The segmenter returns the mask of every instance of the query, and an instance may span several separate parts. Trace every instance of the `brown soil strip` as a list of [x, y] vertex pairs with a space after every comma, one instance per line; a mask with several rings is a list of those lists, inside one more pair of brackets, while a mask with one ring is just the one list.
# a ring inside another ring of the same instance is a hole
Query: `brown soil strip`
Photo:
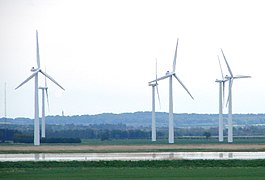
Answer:
[[118, 150], [122, 151], [147, 150], [157, 150], [170, 149], [174, 150], [189, 149], [205, 149], [209, 150], [213, 149], [214, 150], [218, 149], [223, 150], [234, 150], [261, 149], [265, 149], [265, 144], [214, 144], [184, 145], [177, 145], [174, 144], [170, 145], [81, 145], [77, 146], [69, 145], [65, 146], [61, 145], [49, 146], [44, 145], [38, 146], [24, 146], [20, 145], [16, 146], [0, 146], [0, 150], [6, 151], [10, 150], [11, 151], [61, 151], [59, 150], [73, 151], [77, 150], [78, 151], [111, 151], [118, 151]]

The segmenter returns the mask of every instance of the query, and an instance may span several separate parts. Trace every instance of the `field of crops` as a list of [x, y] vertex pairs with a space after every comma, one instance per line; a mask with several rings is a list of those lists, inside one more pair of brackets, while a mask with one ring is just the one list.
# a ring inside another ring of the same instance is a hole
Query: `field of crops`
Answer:
[[240, 160], [224, 160], [220, 161], [202, 160], [181, 160], [177, 161], [110, 161], [88, 162], [75, 162], [77, 161], [69, 162], [0, 162], [0, 179], [28, 179], [26, 180], [35, 179], [135, 179], [139, 178], [144, 179], [175, 179], [179, 178], [198, 179], [221, 179], [225, 178], [236, 179], [260, 179], [265, 177], [265, 160], [250, 160], [246, 161]]
[[[34, 179], [139, 179], [179, 179], [177, 178], [191, 179], [261, 179], [265, 177], [265, 160], [181, 160], [173, 161], [166, 160], [164, 161], [86, 161], [79, 162], [75, 161], [63, 162], [37, 162], [0, 162], [0, 179], [25, 179], [29, 180]], [[32, 146], [32, 144], [2, 144], [0, 147], [0, 153], [12, 153], [61, 152], [122, 152], [126, 151], [131, 152], [140, 152], [179, 151], [255, 151], [264, 151], [265, 143], [265, 138], [235, 138], [233, 144], [228, 144], [226, 141], [222, 143], [218, 143], [216, 138], [204, 139], [206, 138], [177, 138], [174, 144], [168, 144], [167, 139], [159, 140], [156, 142], [152, 142], [148, 139], [106, 140], [108, 141], [92, 140], [82, 140], [82, 144], [43, 144], [40, 146]]]

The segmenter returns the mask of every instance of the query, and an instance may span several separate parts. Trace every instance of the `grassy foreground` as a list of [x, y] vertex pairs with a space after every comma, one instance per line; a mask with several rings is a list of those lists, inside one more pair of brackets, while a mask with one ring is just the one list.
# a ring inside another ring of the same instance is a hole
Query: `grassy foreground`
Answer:
[[90, 161], [80, 162], [76, 161], [64, 162], [0, 162], [0, 179], [28, 179], [26, 180], [35, 179], [139, 179], [176, 179], [180, 178], [185, 179], [257, 179], [264, 179], [265, 175], [265, 160], [186, 160], [170, 161], [164, 160], [166, 161]]

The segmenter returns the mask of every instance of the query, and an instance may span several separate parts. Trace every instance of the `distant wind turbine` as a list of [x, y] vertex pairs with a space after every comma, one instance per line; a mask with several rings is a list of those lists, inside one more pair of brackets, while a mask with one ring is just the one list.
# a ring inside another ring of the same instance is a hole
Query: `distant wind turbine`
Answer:
[[[149, 83], [149, 86], [152, 86], [152, 141], [156, 141], [156, 123], [155, 108], [155, 89], [157, 90], [157, 94], [159, 102], [159, 104], [161, 107], [159, 93], [158, 88], [158, 84], [156, 80], [155, 82], [156, 83]], [[156, 78], [157, 80], [157, 59], [156, 61]]]
[[64, 90], [64, 88], [60, 85], [50, 76], [46, 73], [41, 70], [40, 65], [39, 45], [38, 40], [38, 32], [36, 29], [36, 44], [37, 64], [37, 68], [32, 67], [31, 71], [34, 73], [30, 76], [17, 87], [14, 89], [17, 89], [26, 83], [31, 79], [34, 77], [35, 77], [35, 99], [34, 108], [35, 112], [34, 121], [34, 145], [40, 145], [40, 136], [39, 119], [39, 112], [38, 89], [38, 73], [40, 73], [42, 74], [53, 82], [57, 85], [62, 89]]
[[174, 58], [173, 61], [173, 68], [172, 72], [167, 71], [166, 75], [149, 82], [149, 84], [151, 84], [155, 82], [157, 82], [164, 79], [169, 78], [169, 125], [168, 123], [169, 131], [169, 135], [168, 139], [169, 143], [174, 143], [174, 130], [173, 113], [173, 99], [172, 86], [172, 82], [173, 76], [174, 76], [186, 91], [190, 96], [193, 100], [194, 99], [188, 90], [185, 86], [177, 76], [175, 72], [176, 63], [177, 53], [178, 43], [178, 39], [177, 41]]
[[218, 58], [220, 68], [222, 77], [222, 79], [220, 80], [216, 79], [218, 80], [214, 81], [219, 83], [219, 142], [223, 142], [223, 132], [224, 128], [223, 117], [223, 104], [225, 88], [225, 82], [229, 80], [225, 79], [223, 73], [220, 61], [219, 56], [217, 56]]
[[43, 87], [39, 87], [39, 88], [42, 92], [42, 116], [41, 131], [41, 137], [44, 138], [46, 137], [46, 129], [45, 114], [45, 93], [46, 95], [48, 107], [49, 108], [48, 90], [47, 81], [46, 76], [45, 78], [45, 86]]
[[246, 76], [242, 75], [234, 76], [230, 67], [227, 61], [222, 49], [221, 50], [222, 54], [228, 69], [230, 75], [226, 75], [226, 77], [225, 77], [229, 82], [229, 91], [227, 103], [228, 105], [228, 142], [231, 143], [233, 142], [233, 132], [232, 115], [232, 90], [233, 80], [236, 79], [247, 78], [251, 78], [251, 76]]

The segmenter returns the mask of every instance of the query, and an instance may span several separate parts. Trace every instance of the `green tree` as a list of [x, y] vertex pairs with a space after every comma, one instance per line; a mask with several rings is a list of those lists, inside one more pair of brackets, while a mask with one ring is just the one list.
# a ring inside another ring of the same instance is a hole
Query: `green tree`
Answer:
[[205, 136], [207, 140], [208, 139], [211, 137], [211, 133], [209, 132], [205, 132], [204, 131], [203, 136]]
[[101, 141], [108, 140], [110, 139], [110, 134], [108, 130], [106, 130], [102, 132], [101, 135]]

